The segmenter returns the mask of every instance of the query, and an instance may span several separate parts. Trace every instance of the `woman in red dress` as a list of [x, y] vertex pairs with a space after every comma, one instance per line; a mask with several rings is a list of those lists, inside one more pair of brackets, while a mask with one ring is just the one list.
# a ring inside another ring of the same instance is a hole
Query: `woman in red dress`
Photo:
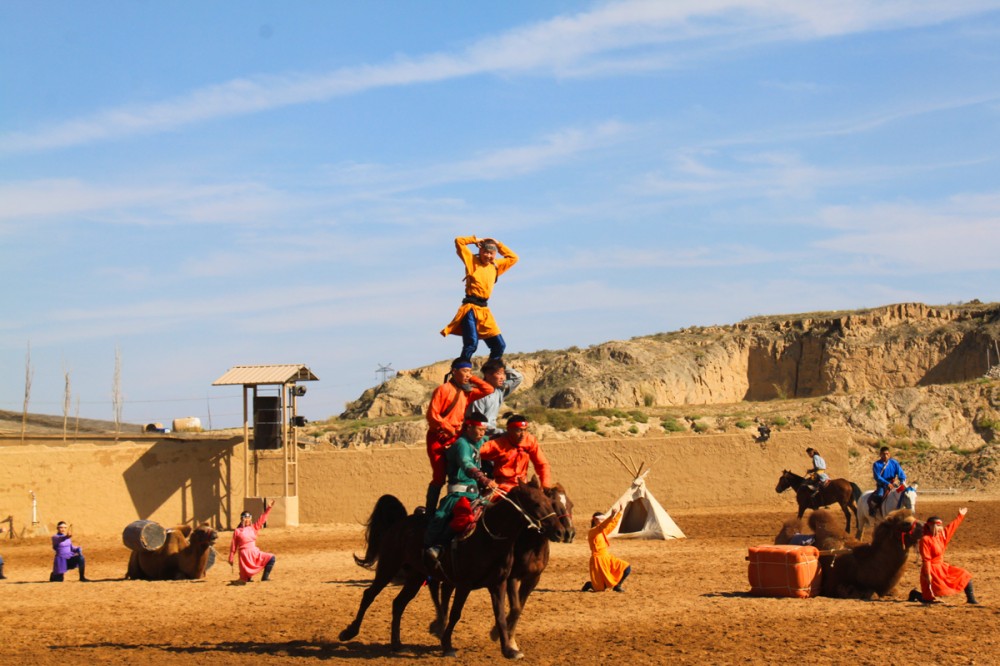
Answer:
[[275, 502], [273, 499], [256, 522], [252, 522], [252, 514], [246, 511], [241, 514], [241, 524], [234, 532], [229, 557], [229, 562], [232, 567], [238, 552], [240, 575], [241, 582], [251, 582], [253, 576], [263, 570], [262, 581], [267, 581], [277, 558], [272, 554], [261, 551], [256, 544], [257, 535], [264, 525]]
[[963, 521], [968, 509], [963, 507], [959, 509], [957, 517], [945, 527], [939, 517], [932, 517], [925, 523], [924, 534], [919, 543], [919, 549], [922, 560], [920, 579], [921, 583], [921, 594], [914, 590], [910, 593], [910, 600], [919, 600], [925, 603], [934, 603], [937, 596], [947, 596], [964, 591], [968, 604], [976, 604], [970, 573], [964, 569], [945, 563], [943, 559], [946, 548], [958, 527]]

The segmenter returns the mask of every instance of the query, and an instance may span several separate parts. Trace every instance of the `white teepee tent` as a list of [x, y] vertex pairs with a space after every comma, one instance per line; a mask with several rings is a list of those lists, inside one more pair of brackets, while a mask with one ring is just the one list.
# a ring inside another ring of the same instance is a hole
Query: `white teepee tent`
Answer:
[[667, 512], [646, 487], [644, 480], [649, 471], [648, 469], [634, 479], [629, 489], [615, 503], [612, 508], [618, 508], [623, 511], [622, 519], [608, 537], [613, 538], [678, 539], [686, 537]]

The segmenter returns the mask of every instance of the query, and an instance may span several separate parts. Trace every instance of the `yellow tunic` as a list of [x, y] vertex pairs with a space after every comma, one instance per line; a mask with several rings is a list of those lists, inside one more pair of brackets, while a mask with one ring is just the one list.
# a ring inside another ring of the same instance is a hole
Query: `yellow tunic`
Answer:
[[619, 583], [629, 565], [626, 561], [611, 555], [607, 535], [613, 531], [621, 519], [622, 514], [620, 513], [606, 519], [600, 524], [590, 529], [588, 536], [588, 542], [591, 550], [590, 567], [591, 582], [595, 591], [602, 591]]
[[[518, 256], [501, 242], [496, 241], [498, 253], [501, 258], [485, 266], [478, 261], [468, 246], [482, 240], [474, 236], [455, 238], [456, 250], [465, 267], [466, 296], [488, 300], [498, 277], [514, 265], [518, 260]], [[490, 338], [500, 334], [500, 330], [488, 307], [484, 307], [469, 303], [463, 303], [452, 320], [441, 332], [441, 336], [454, 335], [462, 335], [461, 323], [469, 311], [473, 311], [477, 326], [477, 333], [482, 338]]]

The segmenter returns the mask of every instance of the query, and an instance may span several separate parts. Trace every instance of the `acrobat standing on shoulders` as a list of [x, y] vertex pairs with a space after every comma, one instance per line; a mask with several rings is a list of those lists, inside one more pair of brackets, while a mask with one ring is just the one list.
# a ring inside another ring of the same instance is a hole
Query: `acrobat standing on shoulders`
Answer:
[[[498, 326], [488, 306], [488, 301], [498, 277], [512, 267], [518, 260], [518, 256], [501, 242], [491, 238], [479, 238], [475, 236], [455, 238], [456, 250], [465, 267], [465, 296], [454, 318], [441, 332], [441, 336], [462, 335], [463, 345], [460, 358], [470, 362], [482, 337], [490, 350], [490, 359], [501, 359], [506, 346]], [[469, 245], [476, 245], [479, 251], [475, 256], [470, 249]]]

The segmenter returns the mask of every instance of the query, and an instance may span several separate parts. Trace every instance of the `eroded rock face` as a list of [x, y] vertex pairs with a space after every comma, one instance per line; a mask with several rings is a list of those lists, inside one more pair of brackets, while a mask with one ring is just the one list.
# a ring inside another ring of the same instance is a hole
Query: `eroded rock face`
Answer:
[[[507, 361], [525, 375], [525, 382], [512, 398], [515, 404], [578, 409], [727, 404], [735, 402], [845, 395], [860, 396], [867, 392], [925, 387], [965, 381], [984, 376], [997, 361], [986, 356], [1000, 334], [1000, 305], [974, 303], [966, 306], [932, 307], [917, 303], [898, 304], [865, 311], [751, 319], [732, 326], [686, 329], [678, 332], [604, 343], [590, 348], [509, 356]], [[447, 361], [404, 373], [358, 398], [342, 416], [348, 418], [399, 416], [424, 413], [433, 388], [442, 381], [449, 367]], [[889, 422], [892, 410], [924, 428], [948, 428], [949, 416], [918, 408], [921, 398], [915, 393], [902, 393], [893, 398], [904, 402], [879, 416]], [[849, 398], [860, 422], [866, 422], [868, 409], [860, 409], [860, 398]], [[889, 424], [864, 423], [877, 430]]]
[[401, 374], [395, 378], [364, 392], [358, 400], [348, 404], [341, 418], [375, 418], [421, 414], [430, 396], [427, 384], [407, 374]]

